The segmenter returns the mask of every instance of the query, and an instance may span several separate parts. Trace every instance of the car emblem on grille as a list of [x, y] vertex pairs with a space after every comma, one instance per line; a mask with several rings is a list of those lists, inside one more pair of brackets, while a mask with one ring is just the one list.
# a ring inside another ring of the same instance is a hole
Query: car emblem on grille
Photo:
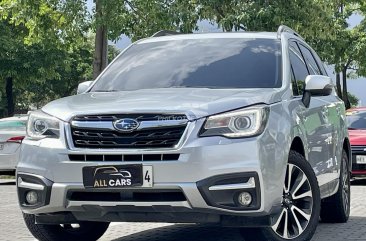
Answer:
[[131, 132], [137, 129], [139, 125], [139, 122], [133, 119], [124, 118], [126, 119], [121, 119], [114, 122], [113, 123], [114, 128], [119, 131], [126, 132]]

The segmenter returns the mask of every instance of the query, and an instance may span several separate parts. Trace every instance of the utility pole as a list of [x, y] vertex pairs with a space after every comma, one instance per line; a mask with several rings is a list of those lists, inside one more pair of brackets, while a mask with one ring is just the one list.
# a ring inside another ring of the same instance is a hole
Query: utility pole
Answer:
[[96, 24], [97, 22], [95, 41], [95, 49], [93, 67], [93, 79], [96, 79], [99, 75], [106, 67], [108, 64], [108, 47], [107, 28], [104, 22], [103, 21], [103, 0], [94, 0], [95, 4], [96, 14]]

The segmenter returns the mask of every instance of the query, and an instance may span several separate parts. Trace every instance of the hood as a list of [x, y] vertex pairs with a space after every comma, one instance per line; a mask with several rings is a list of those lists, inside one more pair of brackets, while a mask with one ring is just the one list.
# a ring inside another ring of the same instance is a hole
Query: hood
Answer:
[[357, 130], [353, 129], [349, 129], [349, 133], [350, 141], [351, 145], [360, 145], [365, 146], [366, 144], [366, 130], [362, 130], [358, 129]]
[[43, 111], [64, 121], [68, 121], [76, 115], [111, 114], [124, 113], [177, 113], [186, 114], [189, 120], [196, 119], [210, 115], [260, 103], [269, 104], [279, 101], [281, 96], [278, 90], [274, 89], [218, 89], [196, 88], [167, 88], [163, 89], [146, 89], [131, 91], [112, 92], [108, 93], [104, 92], [95, 92], [82, 94], [59, 99], [48, 104], [42, 108]]

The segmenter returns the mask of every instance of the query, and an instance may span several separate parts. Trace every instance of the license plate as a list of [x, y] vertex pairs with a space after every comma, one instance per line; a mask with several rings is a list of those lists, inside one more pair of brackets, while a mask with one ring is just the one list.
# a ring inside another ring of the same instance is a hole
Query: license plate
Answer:
[[0, 150], [3, 150], [4, 148], [4, 144], [0, 144]]
[[366, 156], [362, 156], [358, 155], [356, 157], [356, 163], [359, 164], [366, 164]]
[[134, 165], [109, 165], [107, 166], [101, 166], [83, 167], [83, 180], [85, 188], [117, 188], [140, 187], [153, 187], [153, 173], [152, 166]]

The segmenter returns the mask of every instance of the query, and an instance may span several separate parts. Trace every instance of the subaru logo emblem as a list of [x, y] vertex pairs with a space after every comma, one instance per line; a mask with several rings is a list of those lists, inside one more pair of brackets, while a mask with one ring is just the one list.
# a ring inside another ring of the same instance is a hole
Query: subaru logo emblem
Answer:
[[137, 129], [139, 125], [139, 122], [133, 119], [124, 118], [126, 119], [121, 119], [114, 122], [113, 123], [114, 128], [119, 131], [124, 132], [131, 132]]

